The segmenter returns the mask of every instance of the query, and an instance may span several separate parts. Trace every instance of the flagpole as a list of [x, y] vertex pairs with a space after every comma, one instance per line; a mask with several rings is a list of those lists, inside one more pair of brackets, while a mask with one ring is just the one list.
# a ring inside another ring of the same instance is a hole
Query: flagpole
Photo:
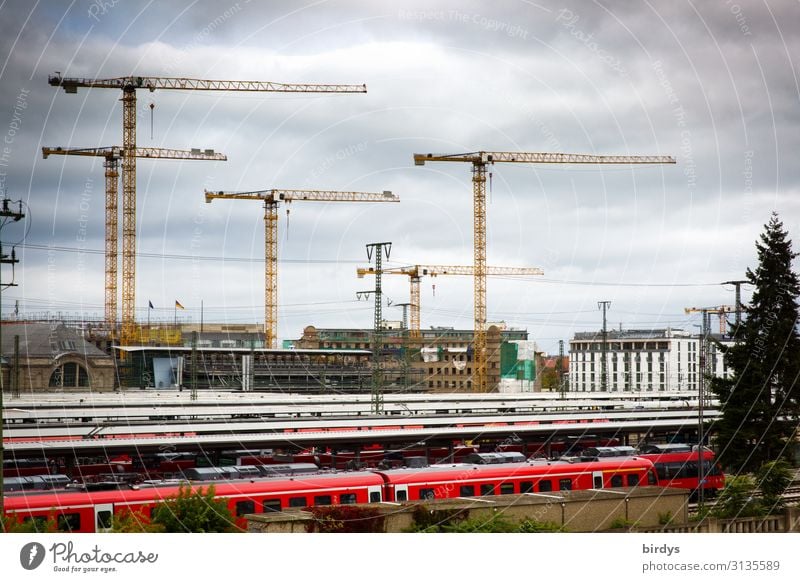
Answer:
[[177, 329], [177, 299], [174, 306], [174, 324], [176, 331]]

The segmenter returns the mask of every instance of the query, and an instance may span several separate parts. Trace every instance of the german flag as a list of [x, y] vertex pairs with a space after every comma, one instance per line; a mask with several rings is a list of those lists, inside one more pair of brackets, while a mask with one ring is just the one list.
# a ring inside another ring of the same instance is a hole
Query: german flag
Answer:
[[185, 310], [184, 306], [177, 300], [175, 302], [175, 308], [178, 309]]

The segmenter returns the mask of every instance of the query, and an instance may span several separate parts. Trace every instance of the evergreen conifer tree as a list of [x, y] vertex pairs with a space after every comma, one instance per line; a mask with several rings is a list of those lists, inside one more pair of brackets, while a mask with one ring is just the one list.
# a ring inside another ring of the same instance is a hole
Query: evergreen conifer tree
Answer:
[[792, 268], [792, 262], [797, 256], [777, 214], [773, 214], [756, 244], [759, 262], [755, 271], [747, 269], [746, 278], [755, 287], [750, 304], [744, 307], [745, 319], [734, 333], [736, 344], [723, 350], [726, 364], [733, 372], [729, 379], [713, 378], [710, 389], [720, 398], [722, 416], [715, 425], [721, 463], [734, 473], [756, 470], [761, 464], [788, 455], [797, 431], [800, 414], [800, 340], [798, 334], [798, 297], [800, 293], [800, 280]]

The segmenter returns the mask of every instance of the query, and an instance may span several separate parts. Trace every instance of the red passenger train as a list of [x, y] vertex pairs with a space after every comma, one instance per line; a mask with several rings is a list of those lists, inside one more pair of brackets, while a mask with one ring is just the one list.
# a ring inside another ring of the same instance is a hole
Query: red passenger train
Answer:
[[[517, 494], [624, 487], [656, 484], [657, 478], [652, 461], [635, 457], [576, 463], [543, 461], [489, 465], [457, 464], [422, 468], [303, 475], [238, 481], [218, 481], [214, 483], [216, 496], [225, 499], [238, 524], [244, 526], [244, 514], [263, 513], [310, 506], [386, 502], [409, 502], [449, 498], [466, 498], [499, 494]], [[84, 532], [101, 532], [110, 529], [113, 515], [134, 511], [148, 517], [156, 505], [178, 493], [178, 484], [173, 485], [93, 492], [52, 491], [6, 495], [5, 512], [19, 521], [55, 519], [59, 531]], [[195, 488], [208, 484], [192, 483]]]

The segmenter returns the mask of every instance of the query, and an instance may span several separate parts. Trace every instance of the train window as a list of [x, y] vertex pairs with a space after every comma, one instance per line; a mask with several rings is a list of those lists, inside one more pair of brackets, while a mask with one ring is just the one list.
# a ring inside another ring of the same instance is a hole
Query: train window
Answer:
[[542, 492], [547, 492], [552, 491], [552, 482], [549, 480], [543, 480], [539, 482], [539, 491]]
[[397, 492], [396, 490], [395, 500], [399, 502], [402, 501], [407, 501], [407, 491], [405, 490], [398, 490]]
[[697, 462], [687, 462], [681, 469], [679, 473], [679, 477], [684, 478], [694, 478], [698, 477], [698, 467]]
[[459, 495], [462, 497], [470, 497], [475, 495], [475, 491], [474, 486], [470, 485], [460, 485]]
[[657, 480], [652, 470], [647, 472], [648, 482], [649, 485], [657, 485]]
[[289, 499], [289, 507], [303, 507], [307, 506], [307, 501], [305, 497], [293, 497]]
[[323, 495], [319, 496], [314, 496], [314, 506], [331, 505], [332, 503], [332, 499], [330, 495]]
[[276, 512], [281, 512], [281, 504], [280, 500], [274, 499], [276, 500], [263, 500], [263, 513]]
[[[369, 502], [372, 503], [380, 503], [381, 501], [381, 493], [376, 491], [374, 491], [369, 493]], [[399, 493], [398, 496], [398, 500], [400, 500], [399, 497]], [[405, 501], [405, 498], [401, 499]]]
[[601, 475], [597, 475], [593, 476], [593, 488], [598, 489], [602, 489], [603, 487], [603, 479]]
[[355, 504], [357, 501], [355, 493], [340, 494], [340, 504]]
[[639, 484], [639, 476], [635, 474], [631, 474], [627, 475], [627, 485], [630, 486], [638, 486]]
[[80, 530], [80, 513], [70, 513], [68, 514], [62, 514], [57, 516], [57, 530], [63, 532], [71, 532]]
[[481, 496], [495, 495], [494, 494], [494, 485], [488, 484], [484, 484], [480, 486], [480, 492]]
[[112, 527], [112, 512], [109, 510], [105, 510], [101, 511], [98, 511], [96, 517], [96, 530], [109, 529]]
[[419, 491], [419, 499], [424, 500], [424, 499], [431, 500], [435, 499], [435, 493], [434, 489], [426, 488], [421, 488]]
[[500, 485], [500, 493], [501, 495], [505, 495], [514, 494], [514, 484], [512, 483], [505, 483]]
[[240, 517], [246, 514], [250, 514], [255, 513], [255, 502], [251, 500], [245, 500], [243, 501], [238, 501], [235, 506], [236, 510], [236, 517]]
[[611, 477], [610, 484], [611, 487], [622, 487], [623, 485], [623, 479], [622, 475], [616, 474]]
[[572, 480], [568, 478], [564, 478], [566, 479], [560, 479], [559, 482], [559, 490], [571, 490], [572, 488]]
[[520, 493], [528, 493], [533, 491], [534, 487], [533, 482], [530, 482], [524, 481], [520, 483]]

